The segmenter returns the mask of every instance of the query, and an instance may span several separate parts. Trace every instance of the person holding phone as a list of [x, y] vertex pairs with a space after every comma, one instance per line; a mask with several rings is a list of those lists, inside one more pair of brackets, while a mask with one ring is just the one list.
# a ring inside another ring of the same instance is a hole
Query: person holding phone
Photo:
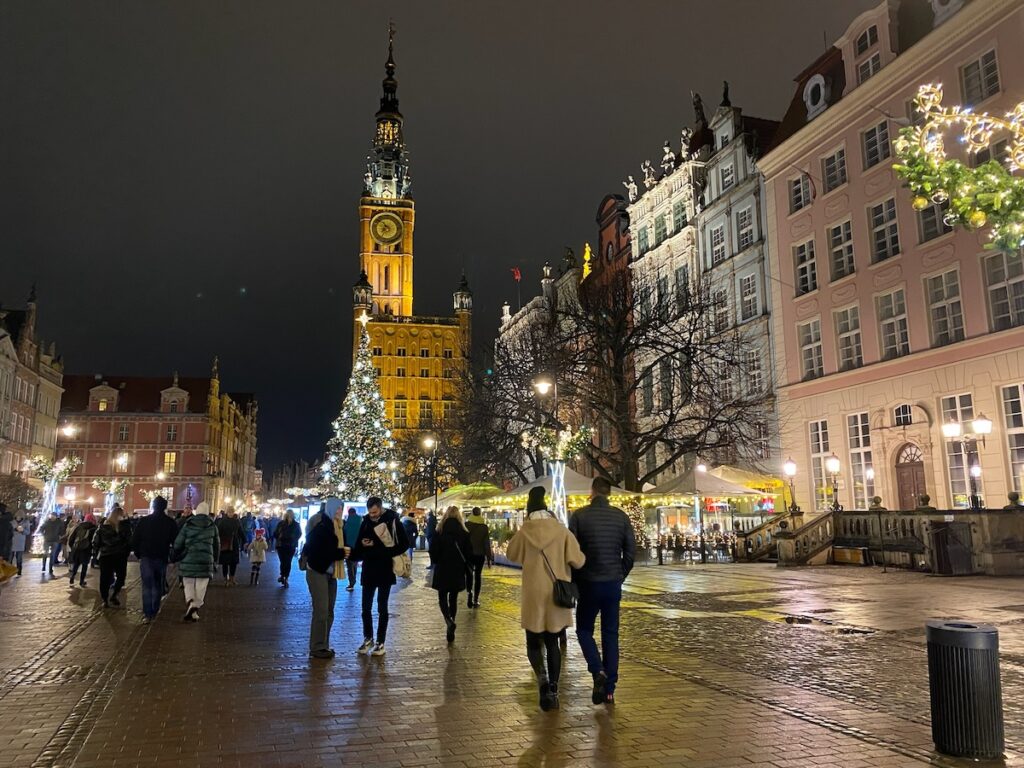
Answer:
[[[362, 563], [360, 582], [362, 589], [362, 616], [364, 640], [357, 653], [381, 657], [385, 655], [385, 644], [389, 620], [388, 607], [391, 588], [397, 582], [392, 558], [408, 550], [409, 545], [406, 533], [396, 513], [392, 509], [384, 510], [381, 497], [370, 497], [367, 501], [367, 513], [362, 521], [356, 542], [348, 555], [350, 559]], [[375, 594], [377, 604], [378, 622], [375, 642], [372, 611]]]

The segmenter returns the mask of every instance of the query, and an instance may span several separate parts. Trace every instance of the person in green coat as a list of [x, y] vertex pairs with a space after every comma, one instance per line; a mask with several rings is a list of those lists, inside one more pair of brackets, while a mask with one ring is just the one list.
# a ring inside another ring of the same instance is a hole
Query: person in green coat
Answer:
[[199, 621], [199, 610], [203, 605], [211, 574], [220, 553], [220, 540], [217, 528], [210, 516], [210, 509], [208, 503], [202, 501], [196, 508], [194, 514], [188, 518], [179, 531], [174, 544], [174, 549], [183, 586], [186, 603], [185, 621]]

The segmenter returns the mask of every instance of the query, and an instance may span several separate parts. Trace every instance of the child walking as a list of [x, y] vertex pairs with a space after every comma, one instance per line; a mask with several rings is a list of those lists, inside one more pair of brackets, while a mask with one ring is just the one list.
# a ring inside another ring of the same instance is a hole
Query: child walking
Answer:
[[265, 536], [265, 531], [262, 527], [255, 529], [255, 538], [249, 545], [249, 554], [251, 565], [250, 585], [258, 585], [261, 566], [265, 562], [268, 546]]

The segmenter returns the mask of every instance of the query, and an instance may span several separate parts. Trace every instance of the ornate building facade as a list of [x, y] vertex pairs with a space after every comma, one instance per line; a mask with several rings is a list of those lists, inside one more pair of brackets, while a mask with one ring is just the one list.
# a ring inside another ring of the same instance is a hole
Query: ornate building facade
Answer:
[[253, 394], [221, 392], [217, 360], [210, 376], [197, 378], [171, 377], [163, 378], [117, 377], [78, 375], [65, 377], [66, 392], [60, 414], [58, 456], [77, 455], [83, 464], [59, 489], [59, 496], [80, 507], [86, 499], [103, 495], [92, 487], [93, 480], [120, 479], [128, 481], [124, 507], [130, 513], [148, 508], [147, 492], [160, 492], [175, 510], [207, 500], [214, 512], [228, 504], [251, 503], [251, 494], [263, 492], [256, 468], [258, 406]]
[[398, 441], [416, 432], [440, 428], [454, 419], [458, 391], [470, 353], [472, 307], [472, 295], [464, 275], [453, 296], [454, 317], [415, 316], [413, 301], [413, 276], [415, 209], [403, 128], [404, 119], [399, 109], [392, 40], [390, 41], [372, 149], [358, 206], [360, 221], [360, 277], [353, 290], [353, 361], [362, 327], [366, 327], [386, 409]]

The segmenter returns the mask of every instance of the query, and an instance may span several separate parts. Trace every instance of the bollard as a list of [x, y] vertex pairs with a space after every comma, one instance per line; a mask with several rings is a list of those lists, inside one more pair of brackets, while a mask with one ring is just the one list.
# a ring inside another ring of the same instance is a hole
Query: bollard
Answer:
[[999, 664], [998, 633], [994, 626], [961, 622], [928, 621], [926, 627], [931, 709], [932, 737], [937, 751], [947, 755], [980, 759], [999, 759], [1004, 752], [1004, 731]]

